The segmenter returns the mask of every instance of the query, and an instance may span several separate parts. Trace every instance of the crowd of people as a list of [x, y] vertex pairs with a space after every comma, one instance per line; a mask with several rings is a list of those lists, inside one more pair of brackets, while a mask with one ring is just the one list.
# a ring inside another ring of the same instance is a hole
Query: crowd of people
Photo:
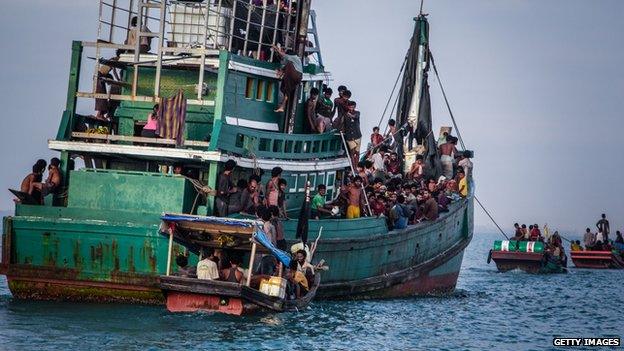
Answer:
[[533, 224], [528, 226], [525, 224], [514, 223], [515, 233], [511, 240], [516, 241], [521, 241], [542, 242], [545, 246], [545, 253], [550, 257], [559, 260], [565, 264], [567, 262], [567, 258], [563, 244], [561, 235], [556, 230], [552, 235], [548, 235], [548, 231], [544, 228], [545, 233], [542, 233], [538, 224]]
[[[202, 280], [217, 280], [241, 284], [244, 283], [250, 273], [250, 269], [245, 269], [241, 266], [242, 260], [240, 255], [233, 251], [218, 249], [207, 247], [202, 250], [202, 254], [196, 266], [189, 265], [188, 257], [184, 255], [176, 256], [177, 276], [196, 278]], [[285, 267], [278, 263], [274, 256], [258, 254], [252, 272], [252, 277], [280, 276], [286, 280], [286, 298], [295, 299], [302, 297], [309, 291], [314, 280], [315, 268], [309, 261], [309, 252], [301, 248], [293, 248], [292, 257], [289, 267]], [[253, 285], [260, 284], [256, 281]]]
[[619, 244], [624, 244], [624, 239], [620, 231], [616, 231], [616, 236], [615, 240], [608, 239], [611, 232], [609, 221], [606, 218], [606, 214], [602, 214], [596, 225], [597, 232], [592, 232], [591, 228], [586, 228], [585, 232], [583, 235], [583, 242], [584, 248], [581, 244], [580, 240], [577, 240], [571, 243], [571, 251], [580, 251], [584, 250], [589, 251], [611, 251], [614, 247], [614, 243]]
[[[422, 156], [417, 156], [407, 172], [402, 171], [402, 164], [395, 151], [389, 151], [389, 146], [381, 145], [376, 151], [358, 163], [354, 173], [346, 176], [340, 182], [337, 193], [332, 200], [327, 201], [327, 187], [324, 183], [316, 185], [315, 189], [311, 189], [310, 219], [344, 218], [352, 219], [368, 216], [384, 217], [390, 229], [403, 229], [409, 225], [425, 221], [435, 221], [442, 212], [448, 212], [450, 203], [468, 196], [468, 176], [472, 170], [472, 162], [460, 153], [457, 162], [453, 164], [448, 175], [436, 178], [429, 176]], [[286, 207], [287, 182], [282, 176], [283, 170], [279, 167], [272, 168], [271, 177], [266, 183], [262, 185], [261, 175], [253, 174], [247, 179], [240, 179], [235, 182], [233, 178], [236, 161], [230, 160], [225, 163], [224, 171], [219, 175], [216, 192], [215, 211], [218, 216], [226, 216], [237, 213], [255, 215], [265, 223], [265, 231], [276, 245], [282, 249], [283, 234], [280, 219], [288, 218]]]
[[[600, 219], [596, 224], [596, 231], [592, 232], [591, 228], [586, 228], [583, 238], [583, 243], [579, 240], [570, 240], [563, 238], [570, 242], [570, 251], [611, 251], [616, 247], [624, 247], [624, 239], [620, 230], [616, 231], [616, 235], [615, 240], [608, 239], [611, 232], [609, 222], [606, 217], [606, 214], [602, 214]], [[517, 241], [538, 241], [543, 242], [546, 246], [546, 251], [556, 257], [564, 258], [565, 252], [562, 242], [562, 236], [556, 231], [550, 236], [543, 235], [538, 224], [529, 225], [527, 229], [526, 224], [519, 225], [515, 222], [515, 235], [510, 239]]]

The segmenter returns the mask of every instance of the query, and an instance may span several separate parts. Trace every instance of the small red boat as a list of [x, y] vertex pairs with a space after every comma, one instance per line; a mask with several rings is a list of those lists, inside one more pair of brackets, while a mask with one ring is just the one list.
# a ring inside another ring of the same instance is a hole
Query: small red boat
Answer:
[[572, 260], [577, 268], [606, 269], [624, 269], [624, 260], [621, 256], [610, 251], [572, 251], [571, 256]]

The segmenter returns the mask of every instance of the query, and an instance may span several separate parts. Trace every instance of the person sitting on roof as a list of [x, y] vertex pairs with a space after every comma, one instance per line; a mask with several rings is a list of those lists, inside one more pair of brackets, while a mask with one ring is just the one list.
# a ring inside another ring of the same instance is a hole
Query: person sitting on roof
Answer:
[[[42, 202], [41, 192], [32, 185], [42, 181], [43, 174], [47, 164], [46, 160], [40, 159], [32, 167], [32, 172], [27, 175], [22, 181], [20, 187], [20, 191], [27, 194], [32, 196], [35, 201], [39, 204], [43, 203]], [[18, 199], [13, 200], [17, 203], [21, 201]]]
[[223, 281], [235, 283], [241, 283], [244, 278], [244, 274], [243, 270], [239, 267], [240, 259], [235, 255], [230, 258], [230, 268], [223, 269], [221, 272], [221, 277]]
[[290, 98], [292, 100], [297, 88], [302, 81], [303, 73], [303, 65], [301, 59], [290, 50], [287, 53], [283, 48], [273, 45], [273, 48], [277, 54], [281, 59], [281, 67], [278, 71], [278, 75], [282, 80], [280, 87], [280, 90], [283, 94], [283, 101], [275, 111], [276, 112], [284, 112]]
[[141, 136], [144, 137], [154, 138], [158, 137], [157, 133], [158, 127], [158, 122], [159, 118], [158, 115], [159, 105], [155, 104], [153, 107], [152, 112], [148, 113], [147, 122], [143, 128], [141, 132]]
[[307, 293], [309, 289], [308, 281], [306, 277], [302, 272], [298, 271], [298, 262], [295, 260], [291, 260], [289, 267], [286, 271], [286, 278], [288, 282], [287, 287], [287, 299], [299, 299]]
[[217, 264], [216, 259], [214, 255], [215, 251], [213, 247], [209, 247], [204, 249], [202, 255], [203, 259], [198, 262], [196, 270], [197, 278], [203, 280], [215, 280], [219, 279], [219, 270]]
[[176, 262], [177, 266], [178, 266], [176, 275], [178, 276], [191, 278], [196, 277], [196, 267], [190, 266], [188, 264], [188, 257], [184, 255], [178, 255], [176, 258]]
[[60, 187], [61, 183], [61, 175], [59, 167], [60, 165], [60, 159], [55, 157], [50, 160], [50, 164], [48, 167], [48, 176], [45, 182], [35, 182], [31, 184], [32, 190], [29, 192], [32, 193], [35, 189], [40, 191], [43, 197], [47, 196], [48, 194], [52, 194], [57, 193]]

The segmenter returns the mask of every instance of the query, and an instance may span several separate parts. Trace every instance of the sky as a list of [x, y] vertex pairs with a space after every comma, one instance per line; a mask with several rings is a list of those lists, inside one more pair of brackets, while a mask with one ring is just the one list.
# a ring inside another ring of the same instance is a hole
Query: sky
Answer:
[[[614, 227], [624, 228], [624, 184], [622, 177], [624, 156], [620, 153], [624, 128], [624, 44], [624, 1], [534, 0], [425, 0], [424, 12], [429, 14], [431, 47], [454, 114], [468, 149], [474, 150], [475, 175], [477, 196], [503, 228], [509, 232], [513, 222], [544, 224], [577, 234], [587, 226], [592, 226], [604, 211]], [[0, 176], [0, 188], [17, 188], [36, 159], [55, 156], [47, 147], [47, 140], [55, 136], [65, 102], [72, 40], [95, 40], [97, 31], [98, 1], [31, 0], [6, 2], [0, 15], [0, 42], [4, 49], [0, 59], [0, 103], [5, 113], [0, 119], [0, 147], [5, 164]], [[408, 47], [419, 5], [415, 0], [393, 1], [317, 0], [312, 3], [315, 9], [324, 64], [334, 77], [333, 87], [343, 84], [349, 86], [362, 114], [362, 130], [365, 138], [378, 123]], [[430, 80], [435, 131], [451, 122], [432, 73]], [[479, 208], [475, 208], [476, 228], [492, 228], [490, 221]], [[0, 199], [0, 211], [13, 209], [12, 196], [7, 192]]]

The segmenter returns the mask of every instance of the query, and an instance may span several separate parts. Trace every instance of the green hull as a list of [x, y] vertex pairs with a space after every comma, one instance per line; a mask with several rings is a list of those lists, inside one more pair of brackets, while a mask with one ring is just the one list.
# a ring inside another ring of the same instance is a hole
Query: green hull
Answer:
[[[3, 273], [7, 275], [10, 289], [15, 296], [21, 298], [142, 302], [147, 303], [162, 303], [162, 296], [157, 287], [157, 277], [166, 272], [167, 240], [159, 234], [159, 214], [135, 216], [123, 211], [105, 211], [35, 206], [19, 206], [14, 217], [5, 217], [3, 243]], [[472, 200], [456, 204], [436, 222], [419, 224], [400, 231], [387, 232], [384, 219], [366, 218], [355, 220], [332, 220], [310, 221], [310, 238], [315, 238], [322, 225], [324, 231], [315, 258], [325, 259], [330, 269], [325, 275], [317, 297], [332, 298], [356, 298], [389, 297], [452, 291], [461, 265], [461, 256], [472, 235]], [[285, 222], [288, 239], [294, 242], [295, 219]], [[174, 244], [174, 252], [184, 252], [183, 247]]]

